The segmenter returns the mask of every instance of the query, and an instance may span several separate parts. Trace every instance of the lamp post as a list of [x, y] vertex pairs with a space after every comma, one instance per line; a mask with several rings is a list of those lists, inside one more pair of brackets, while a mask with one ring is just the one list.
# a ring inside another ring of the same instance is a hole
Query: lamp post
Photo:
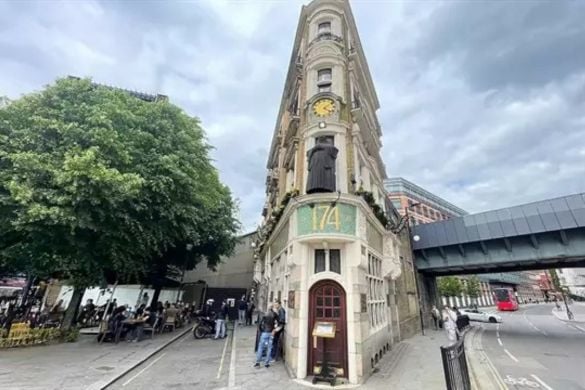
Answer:
[[420, 322], [421, 328], [421, 332], [424, 337], [425, 333], [423, 312], [422, 301], [420, 293], [419, 280], [416, 270], [416, 266], [414, 260], [414, 256], [413, 241], [418, 242], [421, 238], [417, 235], [413, 237], [410, 224], [409, 210], [421, 204], [420, 202], [416, 202], [406, 207], [405, 208], [405, 216], [406, 220], [405, 222], [407, 230], [409, 241], [411, 260], [413, 264], [413, 268], [415, 271], [415, 281], [416, 293], [418, 297]]

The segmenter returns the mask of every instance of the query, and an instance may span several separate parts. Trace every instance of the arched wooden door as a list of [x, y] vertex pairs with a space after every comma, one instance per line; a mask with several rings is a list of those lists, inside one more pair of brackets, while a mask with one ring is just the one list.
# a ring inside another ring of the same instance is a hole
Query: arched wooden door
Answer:
[[[342, 370], [338, 370], [340, 377], [348, 378], [347, 359], [347, 331], [346, 308], [346, 299], [345, 292], [339, 284], [331, 280], [318, 281], [310, 290], [309, 297], [309, 334], [308, 375], [314, 375], [314, 366], [320, 366], [325, 352], [329, 365]], [[336, 322], [336, 333], [334, 339], [327, 339], [317, 338], [316, 343], [312, 335], [314, 324], [319, 321]]]

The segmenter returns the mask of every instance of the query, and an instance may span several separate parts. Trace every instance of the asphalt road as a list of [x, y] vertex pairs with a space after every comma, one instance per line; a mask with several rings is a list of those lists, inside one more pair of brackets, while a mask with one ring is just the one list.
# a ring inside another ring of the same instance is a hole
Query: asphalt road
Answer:
[[[502, 313], [503, 324], [484, 324], [483, 345], [486, 353], [504, 380], [509, 389], [518, 389], [539, 388], [549, 390], [585, 390], [585, 324], [569, 325], [552, 316], [553, 304], [541, 304], [522, 307], [519, 311]], [[575, 304], [570, 307], [576, 313], [585, 315], [585, 307]]]
[[150, 358], [145, 362], [131, 371], [106, 389], [111, 390], [171, 389], [175, 390], [190, 389], [215, 389], [227, 387], [227, 375], [229, 363], [229, 337], [222, 340], [205, 339], [195, 340], [191, 331], [167, 348]]

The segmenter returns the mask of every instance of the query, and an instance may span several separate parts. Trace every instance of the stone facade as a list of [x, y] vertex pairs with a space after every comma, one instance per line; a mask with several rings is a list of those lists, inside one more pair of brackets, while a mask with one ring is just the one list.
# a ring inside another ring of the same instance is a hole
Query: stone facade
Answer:
[[[287, 311], [287, 322], [284, 337], [285, 364], [296, 378], [306, 378], [325, 359], [334, 360], [339, 376], [354, 384], [364, 382], [380, 359], [399, 340], [416, 332], [419, 319], [417, 288], [407, 232], [398, 230], [400, 216], [387, 200], [383, 184], [386, 174], [380, 155], [381, 130], [376, 115], [379, 104], [348, 1], [315, 0], [302, 9], [267, 166], [267, 198], [263, 211], [264, 221], [258, 232], [254, 278], [258, 284], [257, 307], [267, 311], [270, 302], [279, 299]], [[335, 166], [335, 192], [306, 194], [308, 153], [320, 137], [327, 137], [338, 150]], [[337, 324], [335, 336], [327, 346], [312, 334], [316, 322], [324, 319]]]

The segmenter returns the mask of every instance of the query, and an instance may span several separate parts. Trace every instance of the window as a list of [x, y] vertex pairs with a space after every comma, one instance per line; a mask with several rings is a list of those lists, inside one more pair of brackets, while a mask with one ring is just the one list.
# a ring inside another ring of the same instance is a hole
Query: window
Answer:
[[331, 22], [323, 22], [318, 24], [318, 34], [324, 34], [331, 33]]
[[382, 260], [370, 253], [368, 255], [368, 272], [366, 275], [366, 279], [368, 284], [367, 307], [369, 315], [370, 324], [370, 328], [373, 329], [379, 328], [387, 323], [386, 303], [384, 283], [384, 280], [382, 276]]
[[325, 257], [325, 250], [321, 249], [317, 249], [316, 251], [315, 249], [315, 273], [323, 272], [326, 270]]
[[314, 272], [317, 273], [327, 271], [333, 272], [341, 274], [341, 254], [339, 249], [323, 250], [325, 249], [315, 249], [315, 259]]
[[400, 209], [401, 208], [401, 204], [400, 200], [392, 199], [391, 201], [393, 205], [396, 209]]
[[319, 91], [320, 92], [331, 92], [332, 78], [332, 72], [331, 68], [326, 68], [318, 71], [317, 83]]
[[318, 71], [318, 81], [319, 83], [324, 82], [331, 82], [332, 78], [332, 72], [330, 68], [325, 68], [327, 69], [322, 69]]
[[330, 135], [325, 135], [327, 136], [319, 136], [315, 138], [315, 144], [322, 143], [331, 145], [335, 145], [334, 140], [334, 136]]
[[336, 273], [341, 274], [341, 265], [340, 250], [338, 249], [332, 249], [329, 251], [330, 261], [330, 271]]

